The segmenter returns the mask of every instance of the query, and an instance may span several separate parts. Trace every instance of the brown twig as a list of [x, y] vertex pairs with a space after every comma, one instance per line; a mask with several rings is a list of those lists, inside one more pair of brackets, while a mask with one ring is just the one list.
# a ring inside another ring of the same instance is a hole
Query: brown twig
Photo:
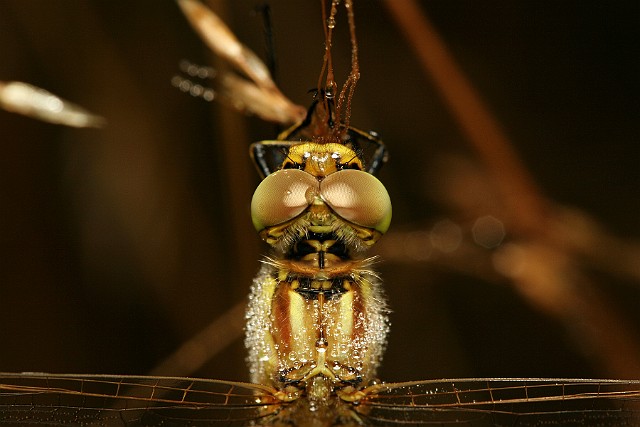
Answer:
[[605, 246], [612, 250], [615, 246], [624, 247], [619, 240], [608, 236], [584, 214], [567, 219], [566, 210], [552, 204], [541, 192], [520, 160], [501, 127], [491, 114], [454, 60], [440, 37], [414, 0], [386, 0], [386, 4], [397, 24], [415, 51], [427, 76], [431, 79], [482, 162], [500, 196], [500, 203], [513, 240], [512, 246], [500, 249], [503, 255], [496, 270], [511, 280], [513, 284], [531, 304], [557, 318], [575, 338], [589, 348], [612, 375], [619, 377], [635, 377], [640, 371], [640, 350], [620, 315], [602, 298], [594, 297], [595, 292], [583, 272], [587, 262], [594, 262], [616, 273], [622, 272], [637, 277], [637, 269], [630, 267], [638, 261], [625, 257], [626, 262], [612, 262], [607, 254], [592, 248]]
[[451, 112], [468, 138], [469, 142], [480, 156], [490, 172], [497, 188], [501, 194], [512, 226], [519, 231], [539, 230], [544, 219], [547, 202], [511, 145], [502, 128], [492, 116], [479, 95], [458, 67], [441, 38], [414, 0], [387, 0], [385, 3], [397, 25], [401, 30], [413, 48], [427, 76], [432, 79], [435, 87], [439, 91]]

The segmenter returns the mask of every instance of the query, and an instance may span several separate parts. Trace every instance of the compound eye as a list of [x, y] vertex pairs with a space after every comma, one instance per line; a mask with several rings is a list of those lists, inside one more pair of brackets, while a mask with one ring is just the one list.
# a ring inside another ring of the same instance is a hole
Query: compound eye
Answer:
[[366, 172], [358, 170], [343, 170], [328, 175], [320, 184], [321, 197], [338, 215], [348, 221], [361, 226], [374, 229], [382, 233], [386, 232], [390, 224], [392, 211], [391, 202], [387, 191], [383, 184], [374, 176]]
[[251, 204], [251, 212], [253, 224], [258, 232], [265, 228], [285, 222], [294, 218], [302, 213], [311, 203], [317, 191], [318, 185], [317, 179], [308, 173], [297, 169], [287, 169], [277, 171], [264, 178], [254, 193]]

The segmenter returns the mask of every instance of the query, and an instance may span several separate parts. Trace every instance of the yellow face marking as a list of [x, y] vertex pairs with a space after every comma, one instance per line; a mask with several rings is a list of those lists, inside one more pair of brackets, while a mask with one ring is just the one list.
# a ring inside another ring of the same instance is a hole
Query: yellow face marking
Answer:
[[303, 170], [317, 177], [323, 177], [337, 171], [341, 168], [357, 169], [362, 170], [363, 166], [361, 161], [353, 150], [339, 143], [329, 143], [321, 144], [310, 142], [300, 144], [290, 147], [288, 154], [288, 159], [283, 163], [283, 168], [290, 167], [296, 165], [303, 165]]

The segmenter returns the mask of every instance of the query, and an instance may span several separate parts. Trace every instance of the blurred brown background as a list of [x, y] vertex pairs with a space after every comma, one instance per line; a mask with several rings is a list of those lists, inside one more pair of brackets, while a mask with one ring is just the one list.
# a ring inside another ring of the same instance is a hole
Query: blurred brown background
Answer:
[[[101, 130], [75, 130], [0, 111], [0, 371], [34, 371], [144, 374], [208, 324], [244, 300], [264, 246], [259, 245], [248, 214], [249, 200], [259, 180], [247, 155], [249, 142], [275, 137], [275, 127], [181, 93], [169, 84], [182, 59], [210, 65], [211, 57], [172, 1], [67, 1], [3, 0], [0, 4], [0, 80], [21, 80], [40, 86], [107, 118], [108, 126]], [[470, 242], [469, 227], [478, 215], [495, 214], [491, 186], [475, 173], [476, 157], [381, 2], [356, 2], [362, 76], [354, 100], [352, 125], [380, 132], [392, 155], [381, 176], [395, 204], [392, 228], [380, 244], [381, 264], [392, 313], [392, 331], [381, 377], [388, 380], [483, 376], [566, 377], [640, 376], [636, 370], [640, 337], [640, 286], [631, 257], [624, 273], [581, 258], [574, 285], [580, 290], [585, 281], [617, 325], [625, 331], [623, 346], [592, 337], [590, 320], [581, 325], [582, 311], [570, 321], [533, 302], [492, 268], [492, 252], [472, 245], [468, 255], [437, 256], [422, 243], [431, 241], [433, 226], [446, 218], [459, 225], [465, 242]], [[461, 67], [500, 122], [531, 174], [550, 199], [576, 208], [599, 222], [615, 245], [637, 251], [640, 236], [637, 59], [639, 5], [636, 1], [564, 1], [520, 2], [431, 0], [420, 2]], [[280, 88], [297, 103], [309, 105], [322, 60], [323, 41], [318, 2], [277, 2], [272, 2]], [[258, 1], [241, 0], [226, 5], [226, 19], [240, 39], [261, 55], [265, 54], [261, 18], [252, 12]], [[243, 343], [238, 338], [193, 375], [246, 380]], [[476, 193], [489, 206], [467, 211], [454, 208], [451, 201], [469, 182], [480, 183]], [[338, 34], [334, 52], [339, 83], [347, 76], [347, 40]], [[606, 360], [611, 351], [629, 359], [629, 368], [616, 369]], [[507, 241], [522, 242], [507, 227]], [[559, 312], [572, 311], [571, 297]], [[338, 28], [344, 29], [345, 15], [339, 15]]]

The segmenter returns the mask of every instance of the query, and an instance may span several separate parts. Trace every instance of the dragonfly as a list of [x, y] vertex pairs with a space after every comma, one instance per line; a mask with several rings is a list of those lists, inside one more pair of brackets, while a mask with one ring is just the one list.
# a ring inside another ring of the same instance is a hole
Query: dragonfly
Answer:
[[[0, 379], [0, 422], [9, 425], [93, 425], [426, 425], [533, 425], [537, 424], [576, 425], [633, 425], [639, 422], [640, 382], [620, 380], [512, 379], [473, 379], [420, 381], [403, 383], [378, 383], [374, 381], [376, 365], [383, 349], [386, 330], [384, 305], [374, 308], [375, 328], [381, 336], [361, 339], [365, 343], [355, 348], [319, 315], [308, 320], [312, 325], [297, 328], [303, 337], [310, 329], [315, 340], [311, 344], [313, 362], [307, 364], [309, 356], [302, 350], [286, 351], [267, 344], [270, 338], [281, 345], [284, 326], [272, 327], [277, 334], [265, 335], [260, 323], [249, 327], [249, 343], [253, 342], [251, 360], [254, 384], [190, 378], [29, 374], [1, 374]], [[358, 73], [352, 69], [352, 77], [344, 94], [336, 95], [332, 78], [317, 91], [319, 98], [300, 123], [282, 133], [278, 140], [260, 142], [252, 146], [253, 156], [264, 179], [254, 196], [254, 224], [265, 241], [275, 244], [280, 258], [268, 260], [255, 282], [266, 288], [275, 267], [278, 279], [308, 297], [301, 302], [324, 314], [322, 306], [342, 296], [358, 285], [369, 286], [377, 277], [368, 271], [350, 277], [353, 282], [336, 284], [316, 275], [305, 283], [304, 276], [281, 275], [283, 262], [290, 253], [314, 266], [337, 264], [351, 254], [339, 245], [340, 238], [313, 240], [306, 231], [302, 241], [279, 226], [296, 219], [311, 206], [328, 205], [332, 211], [359, 227], [354, 227], [371, 245], [386, 230], [390, 216], [390, 204], [384, 196], [386, 190], [373, 175], [385, 160], [385, 150], [375, 135], [357, 131], [348, 125], [349, 101]], [[225, 90], [238, 93], [239, 106], [258, 115], [283, 114], [276, 121], [284, 124], [301, 118], [300, 110], [280, 94], [246, 50], [242, 50], [238, 61], [229, 56], [227, 60], [238, 65], [249, 77], [249, 81], [229, 79]], [[382, 195], [383, 209], [372, 216], [353, 215], [334, 198], [340, 191], [330, 192], [332, 175], [342, 178], [333, 186], [349, 184], [361, 193], [364, 187]], [[348, 158], [353, 150], [336, 146], [314, 152], [301, 139], [317, 136], [328, 136], [328, 144], [347, 141], [350, 146], [365, 142], [374, 146], [374, 152], [366, 168], [357, 156]], [[214, 21], [219, 33], [226, 31], [214, 16], [193, 1], [181, 1], [201, 23]], [[340, 346], [347, 347], [347, 358], [329, 366], [319, 357]], [[271, 212], [270, 195], [277, 191], [292, 197], [294, 204], [282, 203], [279, 211]], [[259, 314], [264, 305], [260, 300], [272, 295], [254, 287], [252, 314]], [[327, 153], [332, 160], [320, 160], [309, 173], [302, 162], [307, 153], [318, 158]], [[261, 99], [282, 101], [276, 109], [267, 101], [260, 107], [252, 101], [257, 93]], [[357, 350], [365, 351], [359, 358], [370, 362], [361, 366], [348, 359]], [[310, 218], [311, 227], [319, 227], [313, 233], [322, 234], [326, 223]], [[293, 365], [272, 367], [274, 360], [292, 359]], [[226, 39], [226, 50], [233, 52], [236, 45], [234, 39]], [[331, 161], [338, 170], [322, 175]], [[327, 20], [328, 33], [332, 25], [333, 10]], [[347, 158], [345, 162], [334, 161], [333, 154]], [[286, 186], [290, 180], [303, 188]], [[315, 182], [329, 182], [324, 189]], [[283, 244], [279, 238], [289, 236]]]

